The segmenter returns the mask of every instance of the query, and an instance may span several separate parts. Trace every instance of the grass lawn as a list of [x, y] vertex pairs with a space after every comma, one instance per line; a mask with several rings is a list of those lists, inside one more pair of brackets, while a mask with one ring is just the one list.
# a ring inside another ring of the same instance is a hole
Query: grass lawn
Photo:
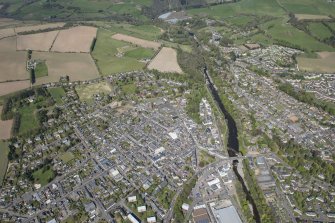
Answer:
[[319, 39], [323, 40], [324, 39], [328, 38], [332, 36], [332, 32], [324, 25], [321, 23], [317, 22], [313, 22], [308, 24], [308, 29], [311, 33], [311, 34]]
[[92, 56], [96, 62], [97, 65], [102, 75], [108, 75], [123, 72], [138, 70], [142, 70], [145, 65], [145, 63], [140, 62], [134, 58], [125, 56], [119, 57], [115, 56], [119, 53], [118, 48], [126, 47], [127, 46], [131, 47], [131, 44], [125, 43], [125, 42], [112, 39], [111, 37], [114, 33], [110, 31], [99, 29], [97, 39], [96, 45], [93, 52], [92, 51]]
[[36, 113], [36, 108], [34, 104], [30, 104], [30, 105], [19, 109], [19, 113], [21, 114], [21, 122], [19, 130], [19, 134], [24, 134], [28, 132], [33, 129], [35, 129], [39, 127], [39, 123], [36, 117], [35, 111]]
[[65, 163], [67, 163], [73, 159], [74, 159], [74, 156], [72, 152], [67, 152], [63, 153], [61, 156], [60, 154], [60, 159]]
[[48, 90], [54, 100], [58, 103], [62, 103], [62, 97], [66, 95], [65, 91], [64, 91], [63, 87], [57, 87], [55, 88], [48, 88]]
[[35, 77], [37, 78], [45, 76], [48, 76], [48, 69], [46, 64], [44, 60], [43, 62], [39, 62], [36, 66], [35, 71]]
[[35, 183], [38, 183], [42, 185], [43, 186], [49, 183], [55, 176], [55, 175], [54, 171], [50, 168], [47, 167], [49, 166], [45, 166], [35, 171], [33, 174], [34, 179]]
[[7, 157], [9, 149], [8, 146], [8, 142], [6, 142], [0, 141], [0, 185], [2, 185], [3, 180], [7, 170], [8, 161], [8, 157]]

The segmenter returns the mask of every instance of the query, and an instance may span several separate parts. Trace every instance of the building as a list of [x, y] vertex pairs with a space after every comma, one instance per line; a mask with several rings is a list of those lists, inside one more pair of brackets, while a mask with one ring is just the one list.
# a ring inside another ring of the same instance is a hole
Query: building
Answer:
[[156, 217], [148, 217], [147, 220], [148, 223], [155, 223], [156, 221]]
[[146, 210], [146, 206], [140, 206], [136, 208], [138, 209], [137, 210], [139, 213], [147, 211]]
[[213, 214], [215, 218], [218, 223], [242, 223], [241, 219], [236, 210], [234, 206], [233, 207], [232, 205], [227, 207], [218, 209], [214, 208], [212, 208]]
[[130, 196], [132, 197], [128, 197], [128, 202], [133, 203], [131, 202], [136, 202], [137, 200], [136, 196]]
[[211, 222], [205, 205], [200, 205], [195, 207], [194, 206], [194, 210], [192, 214], [192, 222], [195, 223], [209, 223]]
[[127, 217], [128, 218], [130, 222], [135, 223], [141, 223], [141, 221], [133, 214], [128, 214]]

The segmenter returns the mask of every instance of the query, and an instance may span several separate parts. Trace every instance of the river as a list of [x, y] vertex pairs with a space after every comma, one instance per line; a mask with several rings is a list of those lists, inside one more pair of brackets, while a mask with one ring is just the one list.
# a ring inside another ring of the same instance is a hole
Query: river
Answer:
[[[227, 142], [228, 153], [230, 157], [235, 157], [238, 155], [239, 151], [238, 132], [235, 120], [233, 118], [230, 113], [226, 110], [217, 90], [212, 82], [210, 77], [208, 73], [207, 67], [205, 67], [204, 70], [204, 74], [206, 81], [207, 86], [211, 93], [221, 112], [224, 114], [228, 128], [228, 144]], [[234, 160], [233, 163], [233, 170], [237, 178], [241, 184], [247, 200], [252, 207], [254, 220], [258, 223], [260, 223], [261, 222], [259, 213], [256, 205], [254, 200], [249, 191], [243, 179], [239, 173], [237, 168], [238, 162], [238, 160]]]

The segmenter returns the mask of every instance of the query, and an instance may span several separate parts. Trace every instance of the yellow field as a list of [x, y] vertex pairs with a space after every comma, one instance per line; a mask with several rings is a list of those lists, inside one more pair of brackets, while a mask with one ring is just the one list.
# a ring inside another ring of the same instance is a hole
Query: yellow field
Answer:
[[335, 71], [335, 52], [319, 52], [318, 54], [319, 58], [306, 58], [302, 56], [301, 56], [297, 58], [299, 69], [303, 71], [319, 72], [326, 73], [334, 73]]
[[152, 41], [145, 40], [138, 38], [127, 35], [121, 34], [116, 34], [112, 36], [112, 38], [118, 40], [128, 42], [133, 44], [136, 45], [146, 48], [151, 48], [157, 50], [158, 50], [161, 45], [160, 43]]
[[304, 14], [295, 14], [295, 18], [296, 16], [297, 20], [301, 21], [302, 20], [330, 20], [332, 19], [328, 16], [324, 15], [320, 15]]
[[30, 87], [30, 80], [24, 80], [26, 81], [22, 81], [4, 82], [0, 83], [0, 96], [1, 96], [15, 92], [21, 90], [25, 89]]
[[177, 59], [177, 51], [171, 48], [163, 47], [153, 60], [152, 60], [148, 66], [148, 69], [153, 70], [157, 70], [161, 72], [174, 73], [183, 73], [182, 70], [179, 65]]
[[17, 50], [25, 50], [44, 51], [49, 51], [51, 47], [53, 42], [57, 35], [59, 31], [53, 31], [49, 32], [46, 32], [34, 34], [26, 35], [21, 35], [17, 36]]
[[78, 53], [82, 52], [89, 53], [93, 39], [96, 37], [97, 29], [98, 28], [86, 26], [77, 26], [79, 27], [74, 27], [69, 29], [63, 30], [60, 31], [52, 47], [51, 51], [58, 52], [78, 52]]
[[62, 27], [66, 24], [64, 23], [45, 23], [47, 24], [42, 24], [38, 25], [28, 26], [16, 27], [15, 30], [16, 33], [24, 32], [33, 31], [43, 30], [51, 28], [57, 28]]
[[14, 37], [10, 37], [0, 40], [0, 59], [1, 57], [0, 64], [0, 82], [8, 81], [9, 80], [25, 80], [30, 78], [26, 69], [26, 65], [27, 53], [25, 52], [17, 52], [16, 49], [16, 38]]
[[68, 75], [70, 77], [70, 81], [77, 81], [94, 79], [99, 77], [99, 73], [92, 58], [91, 58], [90, 54], [84, 53], [65, 53], [43, 52], [33, 52], [33, 59], [38, 59], [45, 60], [48, 68], [48, 76], [37, 78], [36, 84], [40, 84], [59, 81], [60, 77]]

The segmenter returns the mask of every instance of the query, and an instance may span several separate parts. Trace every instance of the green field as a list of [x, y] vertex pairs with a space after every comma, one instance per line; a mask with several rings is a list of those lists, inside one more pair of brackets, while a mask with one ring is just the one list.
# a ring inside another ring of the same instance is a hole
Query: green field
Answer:
[[33, 129], [35, 129], [39, 127], [39, 123], [36, 117], [36, 113], [35, 115], [36, 110], [36, 106], [32, 104], [28, 105], [30, 106], [26, 106], [19, 109], [19, 113], [21, 114], [21, 122], [19, 130], [19, 134], [23, 134], [27, 133]]
[[145, 58], [149, 58], [149, 59], [153, 57], [154, 55], [154, 51], [152, 49], [144, 48], [136, 48], [136, 49], [128, 51], [124, 54], [127, 58], [128, 57], [140, 60]]
[[324, 25], [322, 23], [314, 22], [308, 24], [308, 29], [311, 33], [311, 34], [319, 39], [323, 40], [324, 39], [328, 38], [332, 36], [332, 32]]
[[8, 155], [8, 142], [6, 142], [0, 141], [0, 186], [2, 183], [7, 170], [8, 160], [7, 153]]
[[42, 185], [43, 186], [49, 183], [49, 181], [53, 179], [55, 177], [55, 173], [54, 172], [51, 168], [50, 166], [45, 166], [35, 171], [33, 174], [34, 179], [35, 183], [38, 183]]
[[330, 2], [326, 0], [293, 0], [295, 1], [289, 0], [278, 0], [287, 10], [295, 14], [305, 14], [326, 15], [330, 15], [335, 16], [335, 4]]
[[62, 103], [62, 97], [66, 95], [65, 91], [64, 91], [63, 87], [59, 87], [55, 88], [48, 88], [48, 90], [52, 97], [56, 102], [57, 103]]
[[151, 0], [139, 0], [135, 1], [129, 0], [124, 0], [122, 4], [110, 4], [114, 1], [106, 0], [93, 1], [89, 0], [62, 0], [52, 1], [38, 0], [27, 3], [25, 1], [17, 0], [2, 0], [1, 2], [10, 4], [6, 11], [9, 15], [24, 19], [43, 20], [51, 17], [54, 18], [71, 20], [72, 19], [85, 19], [90, 18], [95, 19], [104, 18], [117, 15], [123, 16], [127, 14], [132, 16], [134, 18], [141, 20], [147, 20], [147, 18], [141, 14], [141, 8], [144, 6], [148, 6], [151, 4]]
[[[93, 52], [92, 51], [92, 56], [96, 62], [98, 68], [102, 75], [108, 75], [123, 72], [138, 70], [142, 70], [146, 63], [139, 62], [137, 58], [129, 57], [125, 55], [118, 57], [117, 54], [119, 53], [118, 49], [123, 49], [128, 46], [134, 49], [131, 44], [113, 39], [111, 37], [114, 33], [110, 31], [99, 29], [97, 39], [96, 45]], [[139, 51], [145, 52], [143, 48], [138, 47]]]
[[238, 2], [207, 7], [188, 10], [189, 13], [193, 15], [205, 15], [219, 19], [226, 18], [232, 16], [240, 16], [241, 14], [260, 15], [280, 16], [285, 14], [285, 12], [278, 4], [275, 0], [242, 0]]
[[335, 22], [327, 22], [327, 23], [332, 30], [333, 31], [335, 32]]
[[46, 64], [44, 60], [43, 62], [38, 62], [35, 69], [35, 77], [37, 78], [45, 76], [48, 76], [48, 69]]

